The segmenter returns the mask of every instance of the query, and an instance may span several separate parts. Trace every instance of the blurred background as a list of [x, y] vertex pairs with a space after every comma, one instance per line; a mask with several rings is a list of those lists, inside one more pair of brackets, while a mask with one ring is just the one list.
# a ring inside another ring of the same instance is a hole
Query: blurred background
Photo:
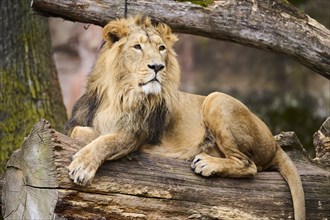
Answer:
[[[232, 43], [220, 41], [189, 35], [178, 34], [179, 40], [175, 47], [182, 70], [181, 83], [181, 90], [188, 92], [206, 95], [214, 91], [219, 91], [227, 93], [242, 101], [266, 123], [274, 134], [284, 131], [295, 131], [302, 143], [313, 157], [314, 149], [312, 142], [313, 133], [318, 130], [323, 121], [330, 115], [330, 81], [287, 57]], [[55, 18], [50, 18], [49, 22], [55, 61], [58, 72], [65, 105], [67, 110], [67, 114], [70, 115], [73, 104], [84, 92], [87, 78], [94, 64], [102, 39], [100, 27], [91, 25], [70, 22]], [[312, 17], [330, 29], [330, 0], [291, 0], [290, 2], [300, 8]]]

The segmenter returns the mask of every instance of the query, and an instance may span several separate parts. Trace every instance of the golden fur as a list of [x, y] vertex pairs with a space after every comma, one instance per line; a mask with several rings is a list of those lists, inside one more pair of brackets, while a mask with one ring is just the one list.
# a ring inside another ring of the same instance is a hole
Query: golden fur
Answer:
[[238, 178], [254, 176], [256, 172], [267, 169], [271, 166], [277, 166], [280, 172], [288, 182], [291, 190], [295, 211], [295, 219], [305, 219], [304, 195], [299, 175], [294, 165], [290, 159], [277, 144], [267, 126], [239, 101], [225, 94], [216, 92], [206, 97], [181, 92], [178, 90], [180, 70], [172, 45], [177, 39], [168, 26], [164, 24], [152, 25], [150, 19], [137, 16], [136, 18], [123, 19], [110, 22], [104, 29], [103, 34], [105, 43], [101, 50], [94, 69], [89, 78], [86, 93], [77, 102], [73, 110], [72, 116], [67, 125], [67, 130], [72, 137], [85, 141], [87, 145], [77, 153], [69, 167], [70, 177], [76, 184], [85, 185], [92, 180], [97, 170], [105, 160], [111, 160], [122, 157], [135, 150], [180, 159], [193, 161], [191, 166], [195, 173], [205, 176], [217, 175]]

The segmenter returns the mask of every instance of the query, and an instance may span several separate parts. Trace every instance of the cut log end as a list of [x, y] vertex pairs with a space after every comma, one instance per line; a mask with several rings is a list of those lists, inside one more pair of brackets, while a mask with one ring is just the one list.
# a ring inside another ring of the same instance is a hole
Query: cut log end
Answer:
[[[8, 164], [3, 193], [3, 214], [5, 218], [12, 219], [20, 218], [29, 219], [48, 219], [58, 217], [82, 218], [86, 219], [103, 217], [114, 219], [161, 219], [168, 218], [189, 219], [242, 219], [293, 218], [293, 211], [290, 193], [287, 185], [278, 172], [263, 172], [250, 179], [204, 178], [194, 174], [191, 170], [188, 162], [139, 153], [135, 153], [117, 161], [108, 161], [100, 167], [92, 183], [85, 187], [75, 185], [69, 178], [67, 168], [71, 160], [71, 156], [84, 145], [52, 129], [47, 121], [41, 121], [35, 125], [31, 133], [24, 142], [22, 147], [13, 154]], [[330, 194], [329, 172], [310, 164], [303, 156], [299, 156], [299, 162], [295, 156], [293, 158], [301, 175], [306, 198], [307, 218], [312, 219], [329, 218], [330, 205], [329, 200]], [[279, 145], [294, 144], [288, 138], [292, 133], [283, 133], [277, 138]], [[299, 150], [293, 149], [289, 155], [301, 155]]]
[[320, 128], [313, 136], [313, 143], [315, 147], [316, 151], [316, 156], [314, 160], [316, 162], [323, 167], [329, 170], [330, 170], [330, 118], [329, 116], [325, 122], [324, 122]]

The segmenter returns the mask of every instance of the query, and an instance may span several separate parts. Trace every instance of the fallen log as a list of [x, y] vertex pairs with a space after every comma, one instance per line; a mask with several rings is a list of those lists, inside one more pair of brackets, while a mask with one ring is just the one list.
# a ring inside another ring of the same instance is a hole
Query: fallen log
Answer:
[[[287, 0], [231, 0], [215, 1], [207, 7], [203, 7], [187, 2], [180, 2], [172, 0], [128, 0], [128, 15], [144, 14], [150, 16], [153, 20], [165, 22], [175, 31], [208, 37], [220, 40], [226, 40], [283, 54], [297, 61], [329, 79], [330, 79], [330, 31], [321, 24], [293, 6]], [[78, 0], [32, 0], [31, 4], [34, 11], [43, 15], [61, 17], [70, 20], [95, 24], [103, 26], [111, 20], [124, 16], [124, 0], [106, 0], [100, 1]]]
[[[85, 187], [75, 185], [69, 178], [67, 168], [71, 160], [71, 156], [84, 145], [52, 129], [47, 121], [43, 120], [36, 124], [20, 149], [13, 153], [7, 165], [3, 194], [3, 215], [5, 219], [34, 219], [79, 218], [86, 219], [95, 218], [124, 219], [129, 218], [142, 219], [252, 219], [293, 218], [293, 212], [291, 198], [288, 186], [278, 172], [263, 172], [250, 179], [206, 178], [196, 175], [190, 170], [190, 162], [181, 161], [144, 154], [135, 153], [117, 161], [108, 161], [103, 164], [96, 174], [95, 178], [91, 184]], [[289, 144], [299, 146], [288, 149], [301, 175], [306, 198], [307, 219], [325, 219], [330, 217], [330, 183], [329, 179], [330, 173], [312, 164], [300, 152], [299, 141], [292, 132], [283, 133], [276, 137], [277, 141], [286, 148]]]

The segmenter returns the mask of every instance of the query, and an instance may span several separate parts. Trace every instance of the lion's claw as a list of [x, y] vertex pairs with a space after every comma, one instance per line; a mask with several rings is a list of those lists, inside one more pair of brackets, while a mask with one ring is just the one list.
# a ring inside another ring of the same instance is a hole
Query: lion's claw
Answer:
[[203, 176], [210, 176], [214, 174], [215, 172], [214, 168], [212, 166], [207, 160], [208, 155], [207, 155], [203, 153], [198, 155], [194, 158], [194, 159], [191, 164], [191, 167], [196, 174], [199, 174]]
[[71, 164], [75, 162], [74, 160], [70, 165], [69, 168], [70, 172], [69, 173], [70, 178], [77, 184], [83, 186], [89, 183], [94, 177], [96, 170], [97, 169], [93, 169], [88, 166], [86, 168], [82, 169], [81, 167], [75, 168], [75, 164]]
[[96, 172], [98, 167], [97, 162], [91, 158], [93, 158], [93, 157], [89, 155], [82, 154], [81, 152], [78, 152], [74, 159], [71, 163], [68, 168], [70, 177], [76, 184], [84, 186], [85, 185], [91, 182]]

